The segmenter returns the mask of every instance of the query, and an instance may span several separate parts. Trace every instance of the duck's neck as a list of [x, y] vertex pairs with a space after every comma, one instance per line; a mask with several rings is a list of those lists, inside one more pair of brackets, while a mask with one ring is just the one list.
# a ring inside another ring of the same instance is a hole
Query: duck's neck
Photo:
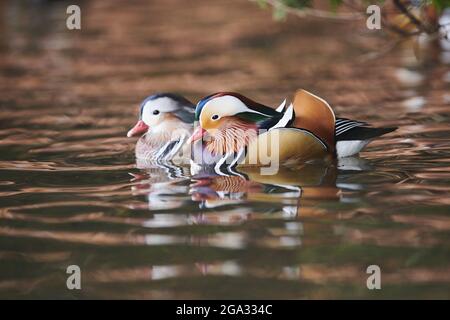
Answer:
[[210, 136], [210, 140], [207, 142], [206, 147], [208, 151], [215, 155], [222, 155], [233, 152], [238, 152], [243, 147], [247, 146], [249, 142], [256, 138], [258, 134], [258, 128], [256, 124], [234, 119], [231, 121], [227, 121], [215, 132]]
[[[150, 160], [157, 160], [170, 155], [173, 157], [176, 155], [171, 152], [177, 152], [179, 144], [177, 143], [184, 143], [181, 147], [186, 147], [188, 145], [185, 142], [192, 133], [193, 126], [180, 121], [176, 122], [166, 121], [158, 126], [151, 127], [146, 134], [143, 135], [137, 142], [135, 150], [136, 158]], [[187, 155], [189, 148], [184, 150], [182, 154]], [[164, 160], [170, 160], [173, 158], [169, 158]]]
[[136, 154], [138, 158], [152, 158], [159, 153], [164, 146], [168, 143], [172, 141], [176, 141], [184, 137], [186, 139], [191, 135], [193, 126], [189, 124], [183, 123], [179, 121], [175, 123], [170, 123], [173, 121], [165, 121], [165, 122], [157, 126], [150, 128], [147, 133], [142, 136], [138, 141], [136, 147]]

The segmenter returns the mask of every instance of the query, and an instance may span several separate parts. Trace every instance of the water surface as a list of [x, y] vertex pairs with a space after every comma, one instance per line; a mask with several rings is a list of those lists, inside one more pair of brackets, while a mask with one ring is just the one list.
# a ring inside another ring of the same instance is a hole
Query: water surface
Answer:
[[[450, 298], [450, 214], [449, 210], [450, 146], [449, 112], [450, 96], [450, 54], [432, 44], [419, 50], [409, 43], [376, 60], [367, 60], [363, 54], [383, 47], [389, 39], [363, 29], [363, 24], [300, 20], [293, 17], [284, 22], [273, 22], [270, 12], [248, 1], [194, 1], [187, 7], [184, 1], [82, 1], [82, 31], [65, 30], [65, 3], [49, 1], [3, 1], [0, 5], [0, 223], [0, 298], [307, 298]], [[133, 150], [135, 141], [124, 136], [136, 119], [139, 103], [145, 96], [158, 91], [176, 91], [193, 100], [219, 90], [236, 90], [265, 104], [276, 106], [301, 86], [329, 100], [338, 115], [386, 126], [400, 126], [397, 131], [373, 142], [358, 158], [327, 167], [306, 165], [296, 170], [283, 169], [274, 177], [263, 177], [252, 171], [249, 181], [233, 177], [192, 178], [188, 168], [160, 166], [142, 169], [136, 167]], [[366, 288], [366, 266], [377, 264], [382, 270], [382, 289], [371, 291]], [[82, 272], [82, 291], [66, 289], [67, 265], [79, 265]]]

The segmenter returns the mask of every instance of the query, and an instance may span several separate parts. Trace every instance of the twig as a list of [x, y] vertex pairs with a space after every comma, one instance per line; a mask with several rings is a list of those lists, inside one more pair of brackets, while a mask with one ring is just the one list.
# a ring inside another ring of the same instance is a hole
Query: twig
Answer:
[[[324, 10], [317, 9], [311, 8], [306, 8], [298, 9], [290, 7], [278, 0], [264, 0], [264, 2], [276, 8], [279, 8], [283, 10], [288, 13], [295, 15], [299, 17], [311, 17], [328, 19], [341, 20], [358, 20], [364, 18], [364, 15], [360, 13], [350, 12], [332, 12]], [[249, 0], [254, 2], [258, 2], [258, 0]]]
[[397, 39], [397, 40], [390, 43], [381, 50], [374, 52], [370, 52], [359, 57], [358, 60], [359, 63], [365, 63], [372, 60], [376, 59], [387, 54], [394, 49], [401, 43], [406, 39]]
[[411, 22], [416, 25], [419, 29], [423, 30], [425, 29], [421, 21], [417, 18], [402, 4], [400, 0], [393, 0], [393, 1], [395, 5], [398, 9], [399, 10], [408, 17]]
[[[419, 34], [422, 32], [420, 31], [414, 31], [410, 32], [402, 29], [393, 25], [387, 21], [384, 15], [382, 13], [381, 18], [383, 27], [387, 28], [387, 29], [400, 35], [406, 37], [414, 36]], [[347, 0], [343, 0], [343, 4], [348, 7], [354, 10], [361, 12], [365, 12], [365, 8], [364, 8], [353, 3], [354, 2], [351, 3]]]

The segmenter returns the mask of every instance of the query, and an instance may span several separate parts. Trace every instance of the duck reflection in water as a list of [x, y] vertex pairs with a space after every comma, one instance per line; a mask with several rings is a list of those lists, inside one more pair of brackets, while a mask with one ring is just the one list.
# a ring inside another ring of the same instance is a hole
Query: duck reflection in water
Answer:
[[[336, 164], [306, 164], [293, 168], [281, 168], [276, 175], [261, 175], [259, 168], [254, 167], [240, 168], [236, 175], [219, 175], [206, 171], [192, 172], [186, 167], [178, 167], [170, 163], [153, 164], [145, 169], [141, 162], [141, 172], [133, 175], [133, 193], [137, 196], [145, 195], [146, 201], [134, 207], [136, 209], [148, 210], [152, 213], [151, 217], [142, 223], [145, 228], [155, 228], [194, 225], [237, 226], [251, 220], [279, 219], [285, 223], [273, 225], [257, 237], [257, 247], [291, 248], [306, 245], [312, 240], [303, 240], [306, 234], [324, 231], [322, 227], [310, 224], [305, 227], [300, 219], [318, 215], [322, 212], [320, 204], [327, 201], [343, 201], [342, 188], [353, 188], [358, 187], [347, 182], [360, 170], [370, 170], [370, 164], [359, 158], [348, 158]], [[226, 232], [177, 234], [160, 236], [150, 233], [148, 245], [186, 244], [197, 247], [218, 247], [230, 249], [242, 249], [256, 244], [251, 232], [240, 230], [232, 230]], [[151, 266], [150, 279], [155, 280], [174, 277], [200, 275], [206, 276], [223, 274], [237, 276], [244, 272], [243, 267], [235, 260], [213, 261], [198, 260], [188, 265]], [[292, 265], [273, 271], [283, 279], [301, 278], [301, 265]], [[251, 270], [256, 273], [267, 270]]]
[[[133, 173], [133, 183], [132, 190], [135, 195], [145, 195], [147, 200], [146, 204], [133, 205], [134, 209], [169, 210], [184, 207], [194, 215], [198, 215], [197, 223], [209, 223], [204, 219], [211, 219], [211, 223], [225, 220], [225, 216], [232, 220], [248, 220], [254, 211], [252, 207], [267, 204], [267, 212], [282, 212], [284, 216], [294, 218], [298, 216], [304, 216], [316, 211], [311, 209], [322, 200], [343, 200], [340, 187], [353, 189], [359, 187], [346, 182], [347, 178], [352, 176], [356, 172], [370, 169], [368, 162], [360, 158], [345, 158], [334, 164], [316, 163], [305, 163], [294, 168], [282, 167], [276, 175], [262, 175], [258, 167], [248, 167], [240, 168], [235, 175], [217, 175], [213, 169], [204, 168], [197, 172], [190, 172], [189, 167], [180, 167], [170, 163], [147, 164], [146, 170], [143, 163], [137, 164], [142, 170], [140, 174]], [[219, 207], [224, 207], [216, 214]], [[302, 205], [307, 208], [301, 210]]]
[[208, 209], [226, 205], [243, 204], [250, 206], [260, 203], [268, 204], [268, 212], [277, 212], [281, 211], [286, 218], [296, 218], [300, 212], [301, 202], [324, 198], [333, 200], [339, 196], [339, 191], [336, 187], [336, 167], [323, 164], [304, 164], [295, 168], [281, 168], [276, 175], [263, 175], [257, 167], [239, 168], [239, 176], [221, 176], [205, 173], [200, 173], [193, 176], [194, 182], [191, 186], [192, 200], [200, 202], [200, 207]]
[[[148, 165], [145, 170], [143, 170], [139, 173], [129, 173], [133, 177], [131, 181], [133, 184], [131, 188], [133, 195], [137, 196], [142, 195], [146, 196], [148, 202], [144, 203], [133, 204], [130, 208], [134, 209], [165, 210], [179, 208], [184, 205], [187, 198], [180, 195], [189, 193], [189, 186], [190, 182], [189, 175], [189, 169], [186, 167], [179, 167], [169, 163], [162, 164], [152, 163], [150, 168]], [[138, 163], [138, 168], [144, 168], [147, 163]]]

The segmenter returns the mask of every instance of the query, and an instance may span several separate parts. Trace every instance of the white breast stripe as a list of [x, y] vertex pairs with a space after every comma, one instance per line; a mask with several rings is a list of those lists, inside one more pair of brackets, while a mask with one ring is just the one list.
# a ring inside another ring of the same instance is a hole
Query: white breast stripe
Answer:
[[237, 176], [246, 180], [247, 180], [245, 176], [242, 175], [236, 171], [231, 167], [228, 167], [228, 170], [232, 175]]
[[287, 109], [283, 116], [279, 121], [279, 122], [270, 128], [269, 127], [269, 131], [276, 128], [283, 127], [283, 128], [287, 126], [287, 125], [292, 119], [294, 115], [293, 112], [293, 104], [291, 103]]
[[241, 158], [243, 155], [245, 151], [245, 147], [244, 147], [240, 149], [236, 157], [229, 166], [229, 168], [231, 168], [235, 166], [237, 162], [241, 160]]
[[276, 111], [281, 113], [283, 110], [286, 104], [286, 99], [284, 99], [284, 101], [279, 105], [280, 106], [276, 108]]
[[220, 168], [225, 162], [228, 158], [229, 157], [235, 153], [231, 152], [230, 153], [226, 153], [223, 158], [220, 159], [214, 167], [214, 171], [218, 174], [222, 176], [229, 176], [229, 175], [222, 172]]

